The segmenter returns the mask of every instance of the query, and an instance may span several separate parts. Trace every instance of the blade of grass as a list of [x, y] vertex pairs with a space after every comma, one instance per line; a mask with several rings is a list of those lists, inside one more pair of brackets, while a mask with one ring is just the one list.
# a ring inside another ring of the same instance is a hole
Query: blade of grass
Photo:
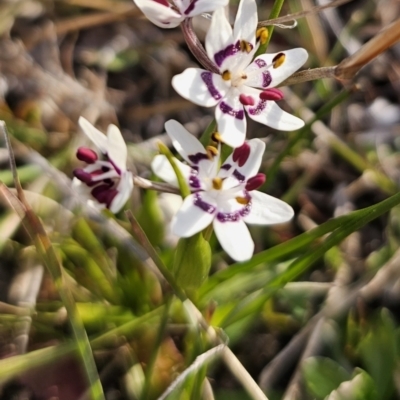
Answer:
[[329, 237], [317, 248], [310, 249], [302, 256], [293, 261], [287, 270], [283, 273], [272, 279], [266, 288], [248, 296], [230, 312], [221, 326], [225, 327], [259, 310], [271, 296], [276, 291], [295, 279], [308, 269], [330, 249], [338, 244], [345, 238], [365, 225], [388, 211], [392, 208], [400, 204], [400, 192], [385, 200], [366, 209], [360, 210], [346, 216], [350, 218], [341, 226], [329, 235]]
[[10, 192], [6, 186], [2, 185], [3, 193], [10, 197], [14, 198], [13, 204], [19, 202], [23, 212], [21, 216], [23, 224], [31, 237], [50, 274], [59, 293], [62, 301], [67, 311], [69, 319], [77, 346], [90, 386], [90, 395], [93, 400], [105, 400], [105, 398], [88, 338], [85, 330], [77, 310], [74, 299], [67, 285], [64, 284], [63, 270], [56, 253], [38, 217], [34, 214], [26, 200], [23, 190], [19, 182], [14, 156], [5, 123], [1, 121], [0, 128], [3, 132], [9, 153], [11, 170], [13, 172], [14, 182], [17, 192], [17, 198]]

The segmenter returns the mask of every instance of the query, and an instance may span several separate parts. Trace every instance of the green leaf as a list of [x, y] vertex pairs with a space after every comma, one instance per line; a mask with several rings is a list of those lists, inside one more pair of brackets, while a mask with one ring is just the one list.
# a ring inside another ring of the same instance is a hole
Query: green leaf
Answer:
[[393, 370], [395, 369], [397, 349], [396, 340], [396, 330], [392, 319], [387, 310], [383, 310], [380, 315], [372, 324], [367, 334], [360, 340], [358, 352], [366, 369], [374, 380], [379, 393], [379, 399], [391, 398], [394, 389], [393, 374]]
[[359, 373], [351, 380], [341, 383], [337, 390], [333, 391], [325, 400], [377, 400], [382, 398], [378, 396], [374, 382], [370, 376], [363, 370], [357, 369], [361, 373]]
[[351, 374], [336, 362], [328, 358], [320, 357], [312, 357], [305, 360], [303, 364], [302, 370], [306, 385], [311, 394], [318, 399], [323, 399], [333, 391], [338, 388], [341, 383], [351, 378]]
[[173, 273], [176, 283], [185, 290], [190, 290], [197, 289], [204, 282], [208, 275], [211, 264], [211, 251], [209, 243], [204, 238], [201, 232], [189, 238], [181, 238], [178, 243], [173, 263]]

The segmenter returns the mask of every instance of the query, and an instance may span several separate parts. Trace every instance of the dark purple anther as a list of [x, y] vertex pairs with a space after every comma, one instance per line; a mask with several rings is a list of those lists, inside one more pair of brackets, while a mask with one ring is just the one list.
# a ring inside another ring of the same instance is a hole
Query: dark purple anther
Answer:
[[238, 163], [239, 167], [242, 167], [247, 161], [249, 157], [251, 149], [249, 145], [245, 142], [243, 145], [235, 149], [232, 156], [233, 161]]
[[231, 165], [229, 164], [226, 164], [222, 165], [220, 169], [225, 170], [229, 170], [231, 167]]
[[266, 100], [277, 101], [282, 100], [284, 96], [283, 92], [278, 89], [274, 88], [269, 89], [262, 91], [259, 96], [261, 98], [259, 99]]
[[78, 148], [76, 155], [79, 160], [87, 163], [88, 164], [92, 164], [98, 160], [98, 157], [96, 152], [91, 149], [85, 147], [82, 147]]
[[239, 99], [240, 102], [245, 106], [253, 106], [255, 104], [255, 100], [254, 99], [252, 96], [248, 96], [244, 94], [240, 94]]
[[92, 174], [91, 174], [87, 172], [82, 169], [75, 169], [73, 172], [74, 176], [81, 181], [87, 184], [93, 183], [92, 182]]
[[245, 187], [247, 189], [246, 190], [250, 191], [255, 190], [262, 186], [266, 180], [266, 175], [262, 173], [258, 173], [258, 174], [248, 180]]
[[106, 184], [101, 184], [103, 185], [96, 186], [91, 192], [92, 196], [101, 204], [105, 204], [107, 208], [109, 208], [111, 204], [112, 201], [118, 193], [119, 192], [115, 189], [110, 189], [110, 186]]

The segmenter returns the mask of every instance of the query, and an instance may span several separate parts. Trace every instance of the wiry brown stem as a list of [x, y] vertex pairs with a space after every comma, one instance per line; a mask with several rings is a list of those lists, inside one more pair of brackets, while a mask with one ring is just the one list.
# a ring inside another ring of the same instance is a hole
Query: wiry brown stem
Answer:
[[219, 70], [215, 64], [211, 61], [206, 52], [203, 46], [194, 32], [192, 27], [192, 23], [191, 18], [187, 18], [186, 20], [182, 22], [181, 27], [185, 40], [190, 50], [195, 57], [202, 66], [206, 69], [212, 72], [219, 74]]

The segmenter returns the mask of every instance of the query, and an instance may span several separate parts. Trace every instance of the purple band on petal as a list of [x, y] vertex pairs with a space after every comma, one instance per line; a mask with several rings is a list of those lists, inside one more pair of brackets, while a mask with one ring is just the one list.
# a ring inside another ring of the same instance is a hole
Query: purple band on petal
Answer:
[[257, 59], [254, 61], [256, 65], [260, 68], [262, 68], [266, 66], [268, 64], [262, 59]]
[[195, 3], [199, 0], [192, 0], [190, 4], [186, 10], [184, 12], [185, 15], [187, 15], [191, 12], [192, 12], [195, 7]]
[[230, 164], [225, 164], [221, 166], [220, 169], [227, 170], [228, 170], [232, 167], [231, 166]]
[[237, 119], [242, 120], [243, 120], [244, 116], [244, 112], [243, 109], [239, 110], [235, 110], [230, 106], [226, 103], [222, 101], [223, 102], [220, 102], [219, 106], [222, 112], [231, 116], [232, 116]]
[[210, 94], [214, 99], [219, 100], [223, 97], [222, 96], [221, 94], [215, 86], [212, 78], [213, 73], [206, 71], [208, 72], [203, 72], [201, 73], [201, 77], [207, 88]]
[[261, 100], [257, 103], [256, 107], [252, 108], [248, 108], [247, 110], [249, 114], [253, 115], [257, 115], [259, 114], [265, 109], [267, 102], [266, 100]]
[[219, 212], [216, 214], [216, 218], [221, 222], [236, 222], [240, 220], [240, 218], [241, 218], [249, 214], [251, 210], [251, 201], [249, 201], [249, 203], [239, 210], [231, 213], [227, 213]]
[[107, 159], [111, 164], [119, 176], [120, 174], [121, 176], [121, 172], [120, 168], [118, 168], [115, 164], [108, 156], [107, 154]]
[[240, 182], [244, 182], [246, 178], [245, 177], [245, 176], [241, 174], [238, 170], [235, 169], [233, 173], [233, 176]]
[[264, 88], [268, 87], [271, 83], [272, 79], [271, 75], [269, 71], [264, 71], [266, 72], [262, 72], [263, 77], [263, 81], [262, 86]]
[[234, 44], [230, 44], [225, 48], [214, 54], [214, 60], [217, 66], [220, 68], [225, 59], [236, 54], [236, 53], [240, 51], [240, 41], [238, 41]]
[[196, 190], [201, 188], [201, 183], [199, 179], [194, 175], [190, 175], [189, 180], [189, 184], [191, 187], [192, 188]]
[[201, 199], [200, 194], [196, 193], [195, 196], [194, 205], [198, 207], [204, 211], [210, 214], [212, 214], [216, 211], [216, 207], [208, 203]]
[[200, 153], [193, 154], [188, 156], [189, 160], [194, 164], [198, 164], [201, 160], [205, 160], [209, 158], [208, 157], [207, 154], [199, 152]]

